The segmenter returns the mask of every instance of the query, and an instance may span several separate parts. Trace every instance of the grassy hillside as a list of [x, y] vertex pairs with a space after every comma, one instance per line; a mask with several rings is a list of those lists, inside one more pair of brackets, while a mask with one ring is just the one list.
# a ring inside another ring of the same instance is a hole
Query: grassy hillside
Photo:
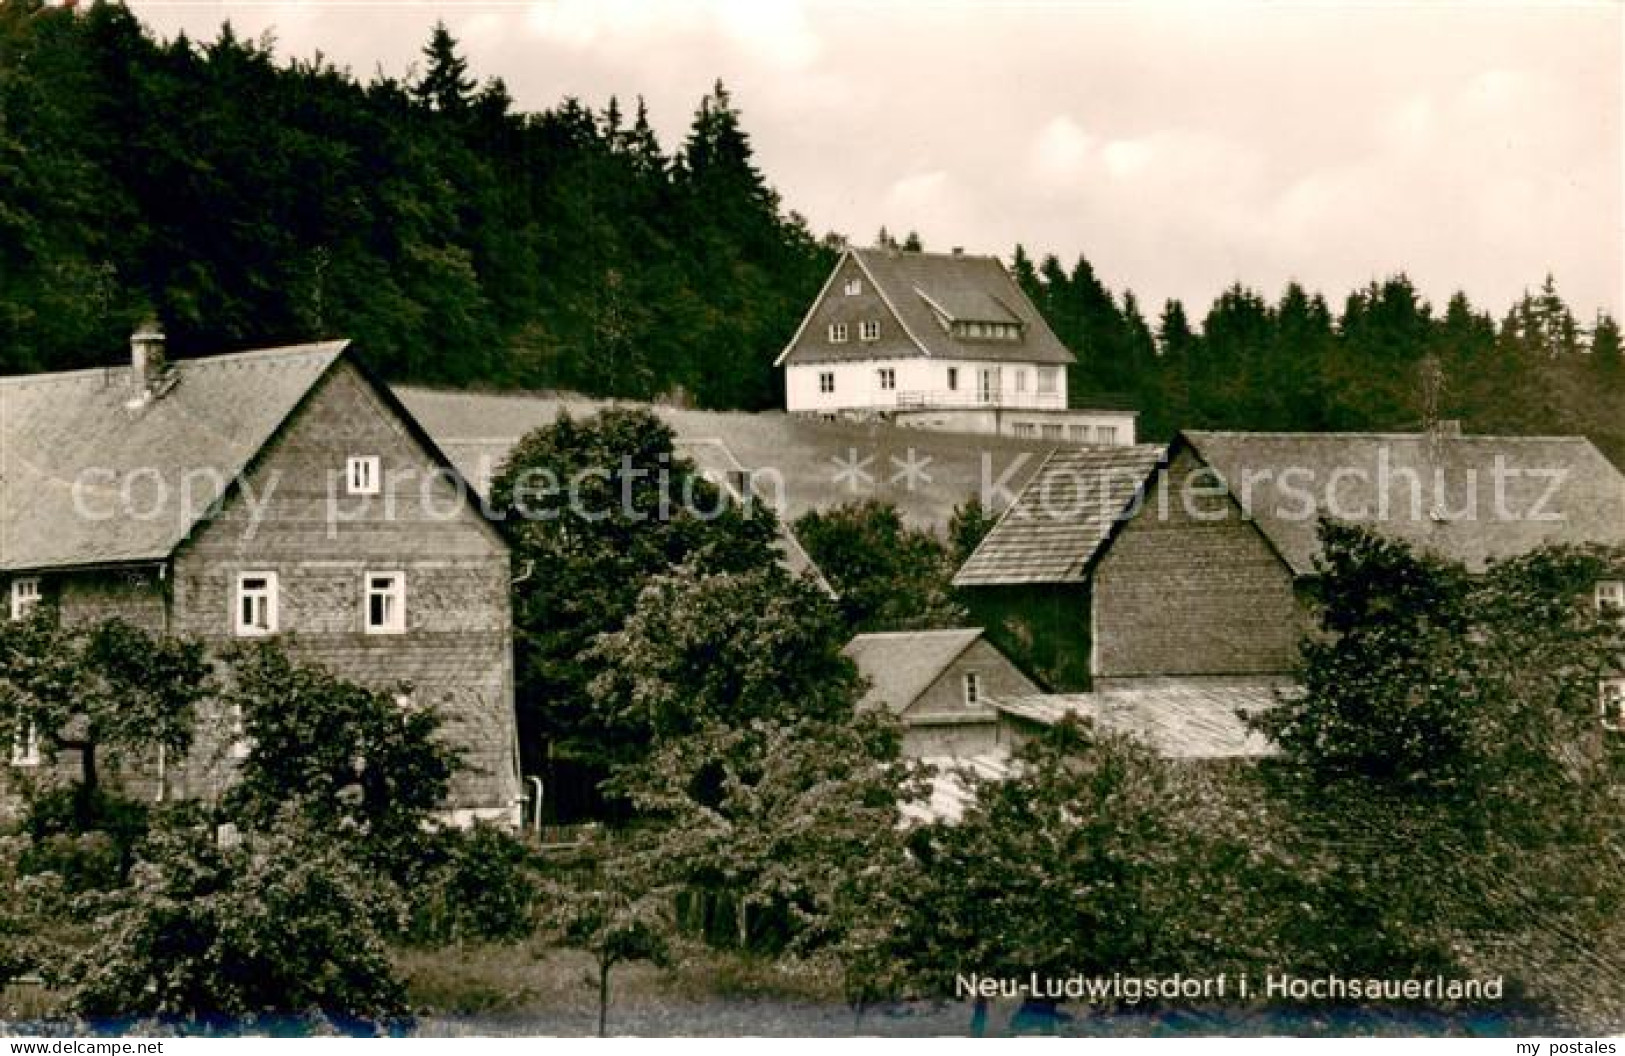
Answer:
[[[808, 421], [777, 413], [708, 412], [656, 406], [655, 410], [676, 432], [682, 450], [706, 469], [721, 473], [736, 465], [755, 471], [760, 495], [772, 497], [774, 470], [783, 481], [781, 514], [793, 519], [806, 511], [871, 497], [894, 503], [911, 525], [944, 528], [954, 508], [987, 486], [1000, 483], [1013, 494], [1031, 476], [1053, 445], [993, 437], [928, 432], [886, 425]], [[576, 416], [587, 416], [608, 403], [575, 396], [475, 394], [399, 386], [397, 394], [475, 486], [484, 487], [516, 441], [527, 432], [553, 420], [563, 409]], [[873, 481], [839, 476], [854, 455]], [[911, 450], [918, 472], [911, 484], [899, 468], [908, 463]]]

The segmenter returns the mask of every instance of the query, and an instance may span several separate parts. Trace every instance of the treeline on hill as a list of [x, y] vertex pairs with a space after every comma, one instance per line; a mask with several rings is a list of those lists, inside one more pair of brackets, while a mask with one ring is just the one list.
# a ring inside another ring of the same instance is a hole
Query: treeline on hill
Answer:
[[662, 150], [640, 105], [594, 112], [572, 99], [540, 114], [517, 114], [501, 80], [477, 85], [447, 32], [437, 28], [418, 73], [360, 81], [319, 57], [279, 66], [267, 41], [242, 41], [226, 25], [213, 42], [156, 41], [122, 5], [98, 3], [73, 11], [30, 0], [0, 2], [0, 374], [115, 363], [129, 326], [155, 311], [181, 354], [339, 336], [355, 338], [386, 377], [434, 383], [567, 388], [642, 399], [678, 390], [708, 407], [762, 407], [774, 402], [772, 352], [788, 337], [833, 258], [780, 203], [753, 162], [750, 143], [722, 84], [702, 101], [685, 142], [672, 154]]
[[[760, 173], [738, 111], [721, 83], [701, 102], [685, 141], [669, 153], [651, 131], [642, 104], [591, 109], [573, 98], [541, 113], [518, 113], [500, 79], [477, 83], [448, 32], [437, 27], [416, 70], [363, 82], [319, 57], [279, 65], [268, 41], [242, 41], [226, 26], [212, 43], [155, 40], [122, 5], [48, 9], [41, 0], [0, 0], [0, 374], [115, 363], [129, 325], [156, 312], [182, 354], [342, 335], [357, 339], [387, 378], [441, 384], [572, 389], [599, 396], [686, 398], [710, 408], [764, 409], [779, 403], [773, 361], [829, 270], [840, 236], [815, 237]], [[1435, 417], [1460, 418], [1471, 431], [1582, 433], [1625, 462], [1625, 358], [1614, 319], [1578, 319], [1549, 280], [1498, 317], [1459, 293], [1439, 312], [1401, 274], [1372, 283], [1336, 304], [1294, 283], [1275, 299], [1238, 284], [1223, 292], [1200, 318], [1176, 300], [1154, 310], [1108, 288], [1082, 256], [1070, 270], [1053, 256], [1036, 262], [1017, 246], [1013, 271], [1065, 343], [1080, 353], [1071, 388], [1081, 398], [1120, 393], [1143, 409], [1142, 436], [1163, 440], [1179, 427], [1274, 429], [1406, 429]]]

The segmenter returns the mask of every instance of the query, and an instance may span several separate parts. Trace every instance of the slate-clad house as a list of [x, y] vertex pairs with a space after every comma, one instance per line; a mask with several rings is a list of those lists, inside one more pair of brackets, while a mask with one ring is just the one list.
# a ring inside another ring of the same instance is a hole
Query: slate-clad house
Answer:
[[903, 751], [916, 758], [969, 757], [993, 753], [998, 743], [998, 716], [992, 702], [1001, 698], [1037, 694], [1040, 688], [984, 638], [981, 628], [871, 633], [856, 636], [844, 651], [870, 685], [859, 708], [887, 708], [900, 718], [904, 730]]
[[[0, 379], [0, 575], [12, 617], [48, 598], [69, 622], [118, 615], [153, 632], [195, 636], [217, 647], [276, 634], [302, 658], [320, 662], [344, 678], [381, 687], [410, 682], [416, 700], [442, 709], [448, 737], [466, 756], [446, 808], [455, 818], [516, 820], [520, 794], [513, 701], [509, 549], [478, 509], [460, 476], [389, 390], [365, 371], [344, 341], [164, 363], [161, 334], [134, 337], [130, 366]], [[230, 746], [199, 744], [188, 761], [123, 760], [119, 770], [133, 792], [152, 797], [213, 797], [227, 776]], [[13, 749], [13, 766], [38, 766], [39, 754], [27, 742]]]
[[1164, 448], [1154, 445], [1097, 448], [1059, 448], [1051, 453], [954, 577], [954, 586], [964, 589], [976, 618], [987, 626], [999, 626], [1018, 636], [1037, 671], [1057, 689], [1078, 691], [1090, 688], [1089, 647], [1090, 582], [1096, 557], [1114, 525], [1127, 512], [1163, 456]]
[[[1065, 674], [1058, 688], [1104, 690], [1178, 680], [1232, 681], [1241, 684], [1290, 681], [1309, 616], [1302, 588], [1314, 572], [1319, 517], [1363, 524], [1478, 571], [1492, 558], [1505, 558], [1553, 543], [1625, 545], [1625, 478], [1583, 437], [1475, 437], [1446, 423], [1427, 433], [1261, 433], [1187, 431], [1167, 449], [1140, 447], [1118, 451], [1058, 451], [1041, 467], [954, 578], [981, 619], [1023, 623], [1040, 661], [1052, 655]], [[1625, 584], [1598, 584], [1598, 605], [1625, 604]]]
[[775, 365], [785, 368], [786, 407], [789, 413], [860, 417], [878, 416], [916, 427], [1107, 445], [1133, 444], [1136, 413], [1122, 408], [1076, 408], [1069, 402], [1067, 367], [1076, 362], [997, 258], [959, 253], [941, 254], [854, 248], [845, 251]]
[[1298, 433], [1186, 432], [1177, 438], [1133, 514], [1117, 523], [1093, 560], [1091, 616], [1094, 688], [1109, 689], [1171, 678], [1240, 681], [1291, 676], [1310, 613], [1301, 588], [1315, 574], [1318, 516], [1357, 523], [1478, 571], [1491, 559], [1511, 557], [1552, 543], [1625, 545], [1625, 479], [1586, 438], [1466, 437], [1447, 424], [1427, 433]]

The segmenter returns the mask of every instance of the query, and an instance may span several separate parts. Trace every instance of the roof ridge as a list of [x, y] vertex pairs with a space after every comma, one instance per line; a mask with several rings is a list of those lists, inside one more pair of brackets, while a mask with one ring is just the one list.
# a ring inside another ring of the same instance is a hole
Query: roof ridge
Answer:
[[[170, 361], [173, 366], [178, 369], [202, 365], [236, 363], [277, 356], [334, 352], [341, 352], [352, 343], [350, 339], [336, 339], [325, 341], [254, 349]], [[61, 371], [0, 376], [0, 386], [20, 386], [103, 376], [110, 372], [129, 368], [129, 362]]]
[[902, 630], [863, 632], [854, 635], [852, 640], [894, 637], [917, 637], [931, 635], [960, 635], [967, 634], [980, 635], [985, 633], [985, 629], [980, 627], [973, 628], [936, 628], [916, 630]]
[[[1337, 440], [1370, 439], [1423, 440], [1434, 439], [1433, 434], [1423, 431], [1402, 432], [1394, 431], [1260, 431], [1238, 430], [1180, 430], [1182, 436], [1193, 437], [1300, 440]], [[1479, 433], [1441, 436], [1437, 438], [1450, 442], [1471, 441], [1518, 442], [1592, 442], [1590, 438], [1582, 434], [1544, 434], [1538, 435]]]

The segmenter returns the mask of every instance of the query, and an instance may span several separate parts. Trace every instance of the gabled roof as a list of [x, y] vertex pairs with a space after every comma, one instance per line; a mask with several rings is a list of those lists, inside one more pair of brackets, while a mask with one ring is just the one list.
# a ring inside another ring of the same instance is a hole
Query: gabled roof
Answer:
[[[174, 365], [175, 386], [136, 410], [125, 406], [133, 392], [129, 366], [0, 379], [0, 570], [13, 571], [160, 560], [170, 555], [219, 496], [219, 487], [234, 480], [344, 352], [349, 343], [340, 341], [181, 361]], [[124, 509], [161, 511], [151, 519], [122, 515]]]
[[1082, 582], [1113, 525], [1131, 508], [1139, 492], [1165, 453], [1157, 444], [1118, 447], [1064, 448], [1053, 452], [956, 574], [953, 583], [961, 587]]
[[[1465, 436], [1433, 433], [1263, 433], [1190, 431], [1176, 439], [1216, 472], [1294, 574], [1312, 575], [1319, 550], [1317, 515], [1364, 526], [1479, 572], [1492, 560], [1508, 558], [1549, 544], [1625, 544], [1625, 477], [1584, 437]], [[1308, 511], [1304, 492], [1313, 498], [1313, 511]]]
[[982, 628], [870, 633], [857, 635], [843, 650], [871, 685], [859, 704], [860, 708], [888, 707], [895, 715], [904, 712], [967, 650], [982, 636]]
[[[792, 339], [774, 364], [781, 365], [793, 356], [798, 363], [873, 357], [875, 351], [858, 342], [833, 347], [814, 340], [803, 341], [811, 319], [830, 292], [833, 278], [851, 258], [869, 278], [908, 339], [907, 343], [888, 345], [889, 353], [959, 359], [1067, 365], [1076, 358], [1060, 341], [996, 256], [912, 252], [883, 248], [866, 249], [850, 248], [843, 254]], [[946, 322], [1019, 323], [1023, 333], [1020, 341], [977, 340], [955, 335]]]
[[1054, 694], [995, 700], [992, 706], [1002, 714], [1048, 726], [1071, 714], [1090, 719], [1098, 729], [1138, 737], [1165, 759], [1200, 760], [1260, 757], [1276, 752], [1267, 738], [1251, 729], [1239, 713], [1259, 713], [1275, 706], [1282, 689], [1276, 682], [1215, 684], [1160, 682], [1149, 686], [1090, 693]]

